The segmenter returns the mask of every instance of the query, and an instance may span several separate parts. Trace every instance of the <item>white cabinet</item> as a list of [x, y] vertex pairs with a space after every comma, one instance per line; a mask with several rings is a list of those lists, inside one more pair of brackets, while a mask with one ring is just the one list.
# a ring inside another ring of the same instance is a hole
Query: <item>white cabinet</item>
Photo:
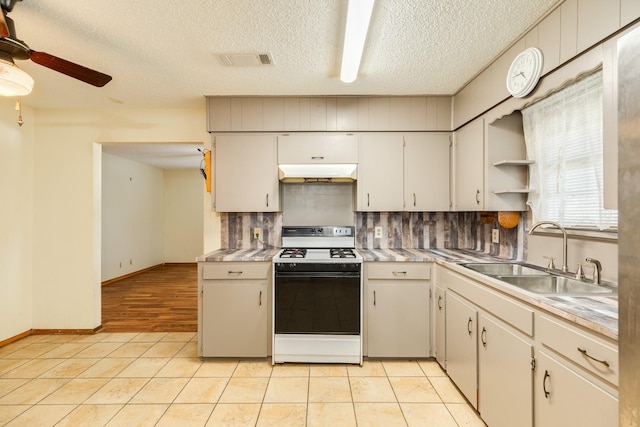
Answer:
[[455, 200], [454, 209], [458, 211], [521, 211], [526, 209], [525, 203], [528, 192], [528, 167], [532, 162], [527, 160], [521, 114], [517, 111], [487, 124], [484, 118], [476, 119], [454, 133], [454, 194]]
[[214, 211], [225, 212], [271, 212], [279, 210], [279, 184], [277, 170], [277, 150], [276, 137], [269, 135], [215, 135], [213, 143], [214, 150], [215, 174], [214, 184], [215, 191], [213, 199]]
[[450, 207], [450, 149], [451, 133], [415, 133], [404, 135], [404, 211], [428, 212], [437, 211], [448, 211]]
[[478, 348], [478, 380], [479, 386], [478, 401], [478, 409], [485, 423], [492, 427], [507, 427], [514, 426], [529, 427], [533, 425], [532, 366], [533, 347], [531, 343], [523, 339], [511, 328], [503, 322], [485, 313], [480, 313], [478, 327], [480, 344]]
[[439, 286], [435, 286], [435, 313], [434, 317], [435, 325], [435, 346], [434, 351], [437, 362], [446, 370], [446, 331], [445, 327], [446, 323], [446, 290]]
[[610, 393], [573, 369], [561, 359], [545, 351], [537, 352], [536, 361], [535, 412], [536, 426], [544, 427], [549, 426], [569, 426], [600, 427], [604, 426], [613, 427], [618, 425], [618, 399]]
[[357, 136], [352, 134], [330, 134], [289, 134], [278, 136], [278, 164], [354, 164], [358, 163], [358, 147]]
[[446, 352], [447, 358], [446, 365], [448, 375], [467, 398], [474, 408], [478, 408], [477, 394], [478, 390], [477, 345], [477, 319], [478, 313], [477, 308], [453, 292], [448, 290], [446, 302]]
[[443, 132], [429, 133], [420, 132], [404, 134], [364, 134], [360, 136], [357, 194], [357, 211], [448, 211], [450, 206], [450, 188], [449, 184], [450, 168], [450, 133]]
[[430, 280], [431, 263], [403, 263], [375, 262], [365, 264], [367, 312], [367, 357], [387, 357], [414, 358], [430, 356]]
[[618, 405], [619, 356], [616, 342], [546, 314], [539, 314], [536, 318], [536, 333], [541, 345], [536, 353], [535, 394], [535, 417], [537, 426], [575, 425], [586, 426], [618, 426]]
[[364, 134], [360, 136], [357, 193], [357, 211], [403, 211], [403, 134], [392, 134], [382, 133], [380, 134]]
[[484, 120], [481, 118], [473, 121], [462, 128], [454, 132], [454, 180], [453, 184], [455, 201], [454, 206], [454, 210], [461, 211], [475, 211], [484, 210]]
[[198, 349], [200, 357], [264, 357], [268, 356], [269, 327], [268, 323], [271, 268], [271, 262], [211, 262], [209, 263], [199, 263], [199, 280]]

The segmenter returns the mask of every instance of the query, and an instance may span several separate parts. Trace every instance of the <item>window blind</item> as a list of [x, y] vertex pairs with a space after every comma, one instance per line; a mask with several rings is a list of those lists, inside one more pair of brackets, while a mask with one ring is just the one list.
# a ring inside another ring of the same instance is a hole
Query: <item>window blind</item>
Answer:
[[600, 70], [575, 82], [569, 86], [522, 110], [527, 157], [536, 161], [530, 168], [530, 193], [527, 204], [531, 207], [535, 221], [546, 220], [558, 222], [566, 227], [607, 229], [617, 227], [618, 211], [604, 209], [603, 193], [602, 92], [602, 71]]

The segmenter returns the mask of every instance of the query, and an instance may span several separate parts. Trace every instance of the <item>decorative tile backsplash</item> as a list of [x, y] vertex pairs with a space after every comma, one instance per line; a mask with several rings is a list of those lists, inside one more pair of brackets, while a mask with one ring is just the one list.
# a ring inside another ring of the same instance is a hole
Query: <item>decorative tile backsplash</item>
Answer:
[[[489, 223], [483, 223], [481, 212], [355, 212], [356, 230], [356, 246], [362, 248], [400, 248], [431, 249], [440, 248], [476, 250], [491, 255], [509, 259], [522, 259], [523, 253], [524, 227], [527, 215], [522, 215], [517, 227], [507, 229], [500, 226], [497, 221], [497, 215], [489, 215]], [[492, 243], [491, 235], [494, 228], [499, 229], [499, 244]], [[382, 238], [375, 238], [375, 227], [381, 227]]]
[[[356, 248], [400, 248], [431, 249], [440, 248], [473, 250], [508, 259], [523, 259], [524, 251], [524, 230], [529, 215], [522, 215], [517, 227], [509, 229], [501, 227], [497, 221], [497, 215], [483, 215], [479, 212], [354, 212], [356, 231]], [[282, 213], [278, 212], [274, 213], [221, 213], [221, 248], [254, 249], [279, 247], [281, 243]], [[492, 243], [491, 235], [494, 228], [499, 229], [499, 244]], [[254, 238], [254, 228], [260, 228], [262, 232], [261, 242]], [[375, 238], [375, 227], [381, 227], [382, 238]]]

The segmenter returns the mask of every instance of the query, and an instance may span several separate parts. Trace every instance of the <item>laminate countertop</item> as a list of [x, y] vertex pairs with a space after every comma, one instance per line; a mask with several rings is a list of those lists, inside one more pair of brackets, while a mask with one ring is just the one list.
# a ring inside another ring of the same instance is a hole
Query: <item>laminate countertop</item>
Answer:
[[[499, 280], [468, 269], [459, 264], [467, 262], [505, 262], [510, 260], [501, 259], [479, 252], [467, 250], [439, 249], [367, 249], [357, 248], [360, 254], [365, 262], [433, 262], [447, 267], [477, 280], [508, 295], [615, 340], [618, 339], [618, 296], [552, 296], [536, 294], [522, 290]], [[268, 248], [264, 249], [220, 249], [197, 257], [197, 262], [244, 261], [271, 261], [281, 248]]]

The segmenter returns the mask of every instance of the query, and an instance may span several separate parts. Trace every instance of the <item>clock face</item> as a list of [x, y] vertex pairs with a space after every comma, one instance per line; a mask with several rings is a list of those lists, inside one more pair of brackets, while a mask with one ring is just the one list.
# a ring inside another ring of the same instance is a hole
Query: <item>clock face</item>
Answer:
[[510, 94], [518, 98], [528, 95], [536, 87], [542, 71], [542, 64], [543, 58], [540, 50], [532, 47], [522, 52], [515, 58], [510, 67], [507, 75], [506, 82], [507, 88]]

